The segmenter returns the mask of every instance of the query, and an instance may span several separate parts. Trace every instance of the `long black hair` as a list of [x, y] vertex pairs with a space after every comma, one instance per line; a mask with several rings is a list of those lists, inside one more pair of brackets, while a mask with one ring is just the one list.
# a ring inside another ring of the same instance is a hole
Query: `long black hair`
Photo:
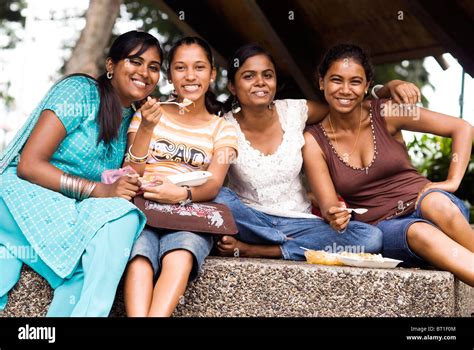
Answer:
[[[204, 40], [198, 37], [190, 37], [192, 36], [182, 38], [173, 44], [172, 48], [169, 51], [167, 59], [167, 74], [170, 79], [171, 75], [171, 64], [178, 48], [183, 45], [188, 45], [197, 44], [203, 49], [210, 64], [211, 68], [215, 68], [214, 61], [211, 48], [209, 44]], [[212, 114], [221, 115], [223, 112], [223, 108], [222, 103], [218, 101], [215, 94], [210, 87], [209, 87], [205, 94], [205, 105], [208, 112]]]
[[[255, 56], [262, 55], [266, 56], [272, 63], [276, 70], [275, 60], [272, 55], [265, 49], [256, 43], [250, 43], [242, 46], [237, 49], [229, 60], [227, 66], [227, 72], [228, 79], [231, 83], [235, 85], [235, 78], [236, 74], [239, 69], [245, 62], [248, 59]], [[231, 106], [233, 101], [234, 96], [230, 96], [224, 103], [224, 110], [227, 112], [231, 110]]]
[[[109, 144], [113, 140], [117, 138], [121, 122], [121, 118], [117, 117], [122, 115], [122, 107], [118, 96], [105, 72], [97, 78], [100, 95], [100, 104], [97, 118], [100, 128], [97, 144], [103, 140], [105, 144]], [[133, 30], [125, 33], [117, 37], [110, 48], [107, 58], [116, 64], [121, 60], [128, 58], [132, 58], [139, 57], [142, 53], [146, 51], [151, 47], [155, 47], [158, 51], [161, 59], [163, 56], [163, 52], [159, 42], [153, 35], [145, 32]], [[131, 57], [130, 53], [137, 48], [139, 48], [137, 52]]]

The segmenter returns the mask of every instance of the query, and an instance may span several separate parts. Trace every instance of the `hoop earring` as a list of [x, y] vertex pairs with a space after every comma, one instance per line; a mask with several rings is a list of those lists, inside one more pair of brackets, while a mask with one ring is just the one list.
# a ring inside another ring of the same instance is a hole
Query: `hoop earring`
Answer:
[[235, 95], [234, 94], [233, 99], [231, 106], [231, 110], [233, 114], [235, 114], [242, 110], [239, 102]]
[[110, 81], [112, 79], [113, 75], [113, 73], [108, 71], [106, 74], [106, 76]]
[[268, 106], [269, 111], [270, 110], [273, 110], [273, 107], [275, 103], [273, 100]]

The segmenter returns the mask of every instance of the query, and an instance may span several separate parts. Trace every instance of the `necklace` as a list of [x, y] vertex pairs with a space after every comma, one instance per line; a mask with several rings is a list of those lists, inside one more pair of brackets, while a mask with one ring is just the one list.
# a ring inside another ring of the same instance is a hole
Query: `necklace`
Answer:
[[[351, 150], [351, 152], [347, 153], [344, 153], [345, 156], [347, 154], [347, 157], [351, 156], [352, 154], [355, 150], [356, 145], [357, 145], [361, 129], [362, 117], [362, 103], [361, 106], [359, 120], [359, 126], [358, 131], [355, 142]], [[332, 133], [333, 134], [336, 147], [338, 150], [340, 149], [338, 145], [337, 138], [331, 121], [331, 117], [329, 113], [329, 121]]]

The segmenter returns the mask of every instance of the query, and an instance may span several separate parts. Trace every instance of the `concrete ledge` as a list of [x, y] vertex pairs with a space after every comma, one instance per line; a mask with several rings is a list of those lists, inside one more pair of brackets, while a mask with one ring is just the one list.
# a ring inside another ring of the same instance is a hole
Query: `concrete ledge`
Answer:
[[[291, 262], [279, 260], [226, 258], [209, 257], [203, 267], [203, 273], [197, 281], [191, 284], [175, 312], [175, 316], [201, 317], [226, 316], [322, 317], [379, 316], [413, 316], [434, 317], [471, 316], [474, 312], [474, 289], [455, 279], [452, 274], [440, 271], [396, 268], [390, 270], [312, 265], [301, 262]], [[44, 280], [29, 268], [25, 267], [19, 283], [11, 293], [8, 306], [0, 316], [4, 317], [19, 316], [44, 316], [52, 296], [51, 290]], [[121, 289], [117, 297], [111, 316], [123, 316], [123, 303]]]

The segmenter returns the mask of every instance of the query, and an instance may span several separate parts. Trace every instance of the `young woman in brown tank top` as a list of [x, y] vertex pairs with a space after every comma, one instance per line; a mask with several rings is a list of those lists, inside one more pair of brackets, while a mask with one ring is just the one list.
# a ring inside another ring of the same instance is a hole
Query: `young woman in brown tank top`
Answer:
[[[474, 286], [474, 232], [469, 225], [467, 208], [452, 192], [456, 191], [462, 179], [469, 162], [474, 131], [471, 125], [463, 120], [420, 108], [415, 105], [398, 105], [389, 100], [363, 101], [373, 77], [373, 71], [367, 55], [358, 46], [341, 44], [330, 49], [319, 66], [319, 84], [329, 105], [329, 113], [320, 124], [307, 128], [303, 153], [305, 168], [312, 190], [318, 201], [323, 215], [336, 230], [345, 228], [351, 217], [347, 210], [341, 208], [336, 193], [340, 194], [351, 208], [363, 207], [369, 209], [367, 213], [354, 216], [358, 220], [377, 225], [383, 232], [383, 255], [403, 260], [405, 266], [419, 266], [432, 265], [451, 272], [465, 283]], [[452, 159], [447, 180], [433, 184], [412, 167], [400, 130], [406, 130], [430, 133], [453, 139]]]

